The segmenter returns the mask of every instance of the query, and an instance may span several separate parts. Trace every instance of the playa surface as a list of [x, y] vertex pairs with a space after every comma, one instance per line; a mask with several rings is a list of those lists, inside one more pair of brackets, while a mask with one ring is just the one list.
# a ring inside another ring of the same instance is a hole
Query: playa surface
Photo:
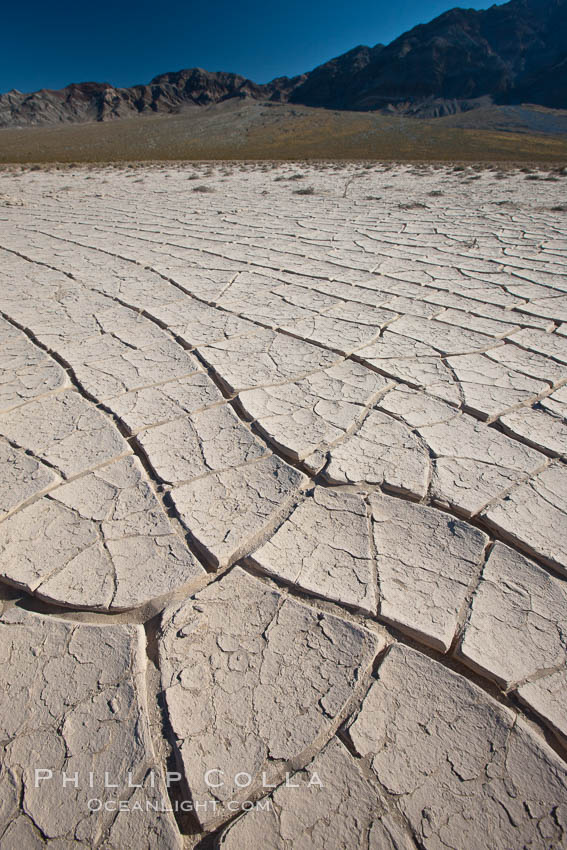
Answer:
[[199, 163], [85, 168], [8, 168], [0, 173], [0, 590], [2, 650], [0, 669], [1, 789], [0, 848], [41, 848], [292, 850], [561, 848], [567, 843], [567, 468], [567, 169], [341, 163]]

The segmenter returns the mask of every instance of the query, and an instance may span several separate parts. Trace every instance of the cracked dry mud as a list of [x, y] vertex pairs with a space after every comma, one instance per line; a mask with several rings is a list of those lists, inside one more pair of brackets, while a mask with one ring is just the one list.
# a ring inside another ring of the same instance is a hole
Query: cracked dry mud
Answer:
[[[0, 173], [5, 192], [22, 203], [0, 209], [0, 728], [0, 848], [135, 850], [359, 850], [558, 850], [567, 846], [567, 219], [561, 209], [567, 175], [543, 173], [527, 184], [523, 171], [441, 167], [298, 163], [157, 165]], [[285, 178], [300, 173], [315, 194], [298, 196]], [[192, 193], [195, 177], [215, 191]]]

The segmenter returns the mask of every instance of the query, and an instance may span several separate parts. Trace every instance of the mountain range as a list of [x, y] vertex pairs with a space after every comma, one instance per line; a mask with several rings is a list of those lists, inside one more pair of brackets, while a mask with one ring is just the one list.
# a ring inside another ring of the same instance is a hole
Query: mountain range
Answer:
[[29, 94], [13, 90], [0, 96], [0, 127], [19, 127], [105, 121], [147, 114], [176, 114], [182, 110], [237, 99], [251, 99], [351, 111], [382, 111], [428, 118], [469, 110], [479, 105], [530, 103], [552, 108], [567, 108], [567, 0], [515, 0], [483, 11], [455, 8], [425, 24], [416, 26], [387, 45], [359, 46], [304, 74], [292, 78], [281, 77], [261, 85], [235, 73], [209, 72], [197, 67], [158, 75], [148, 83], [125, 88], [94, 82], [72, 84], [60, 90], [42, 90]]

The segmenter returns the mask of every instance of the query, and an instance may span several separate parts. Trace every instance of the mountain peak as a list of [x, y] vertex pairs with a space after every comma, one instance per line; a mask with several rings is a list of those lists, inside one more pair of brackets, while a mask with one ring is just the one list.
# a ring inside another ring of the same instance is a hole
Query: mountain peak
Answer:
[[530, 102], [550, 107], [567, 108], [567, 0], [513, 0], [483, 11], [454, 7], [428, 23], [418, 25], [386, 46], [378, 44], [373, 47], [359, 45], [302, 75], [291, 78], [281, 76], [262, 86], [234, 72], [212, 71], [194, 67], [158, 74], [149, 83], [125, 88], [95, 82], [73, 83], [59, 91], [42, 90], [28, 95], [14, 90], [0, 96], [0, 127], [118, 119], [136, 114], [173, 113], [188, 105], [203, 106], [235, 98], [247, 97], [344, 110], [392, 109], [417, 114], [435, 115], [470, 107], [477, 99], [489, 97], [501, 103]]

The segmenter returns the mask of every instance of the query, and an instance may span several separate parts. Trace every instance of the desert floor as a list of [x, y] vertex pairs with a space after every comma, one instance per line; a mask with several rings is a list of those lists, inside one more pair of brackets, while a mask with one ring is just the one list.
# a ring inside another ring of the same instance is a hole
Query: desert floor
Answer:
[[489, 106], [434, 119], [416, 118], [372, 112], [342, 111], [313, 108], [289, 104], [232, 99], [215, 105], [183, 108], [178, 114], [136, 117], [102, 122], [66, 123], [43, 126], [0, 128], [0, 163], [103, 162], [154, 160], [257, 160], [348, 159], [442, 161], [542, 163], [554, 163], [556, 167], [567, 164], [567, 110], [553, 110], [532, 106]]
[[5, 850], [224, 848], [228, 850], [460, 850], [567, 847], [567, 469], [567, 170], [360, 163], [199, 163], [112, 167], [6, 168], [0, 172], [0, 552], [1, 604], [0, 723], [0, 849]]

